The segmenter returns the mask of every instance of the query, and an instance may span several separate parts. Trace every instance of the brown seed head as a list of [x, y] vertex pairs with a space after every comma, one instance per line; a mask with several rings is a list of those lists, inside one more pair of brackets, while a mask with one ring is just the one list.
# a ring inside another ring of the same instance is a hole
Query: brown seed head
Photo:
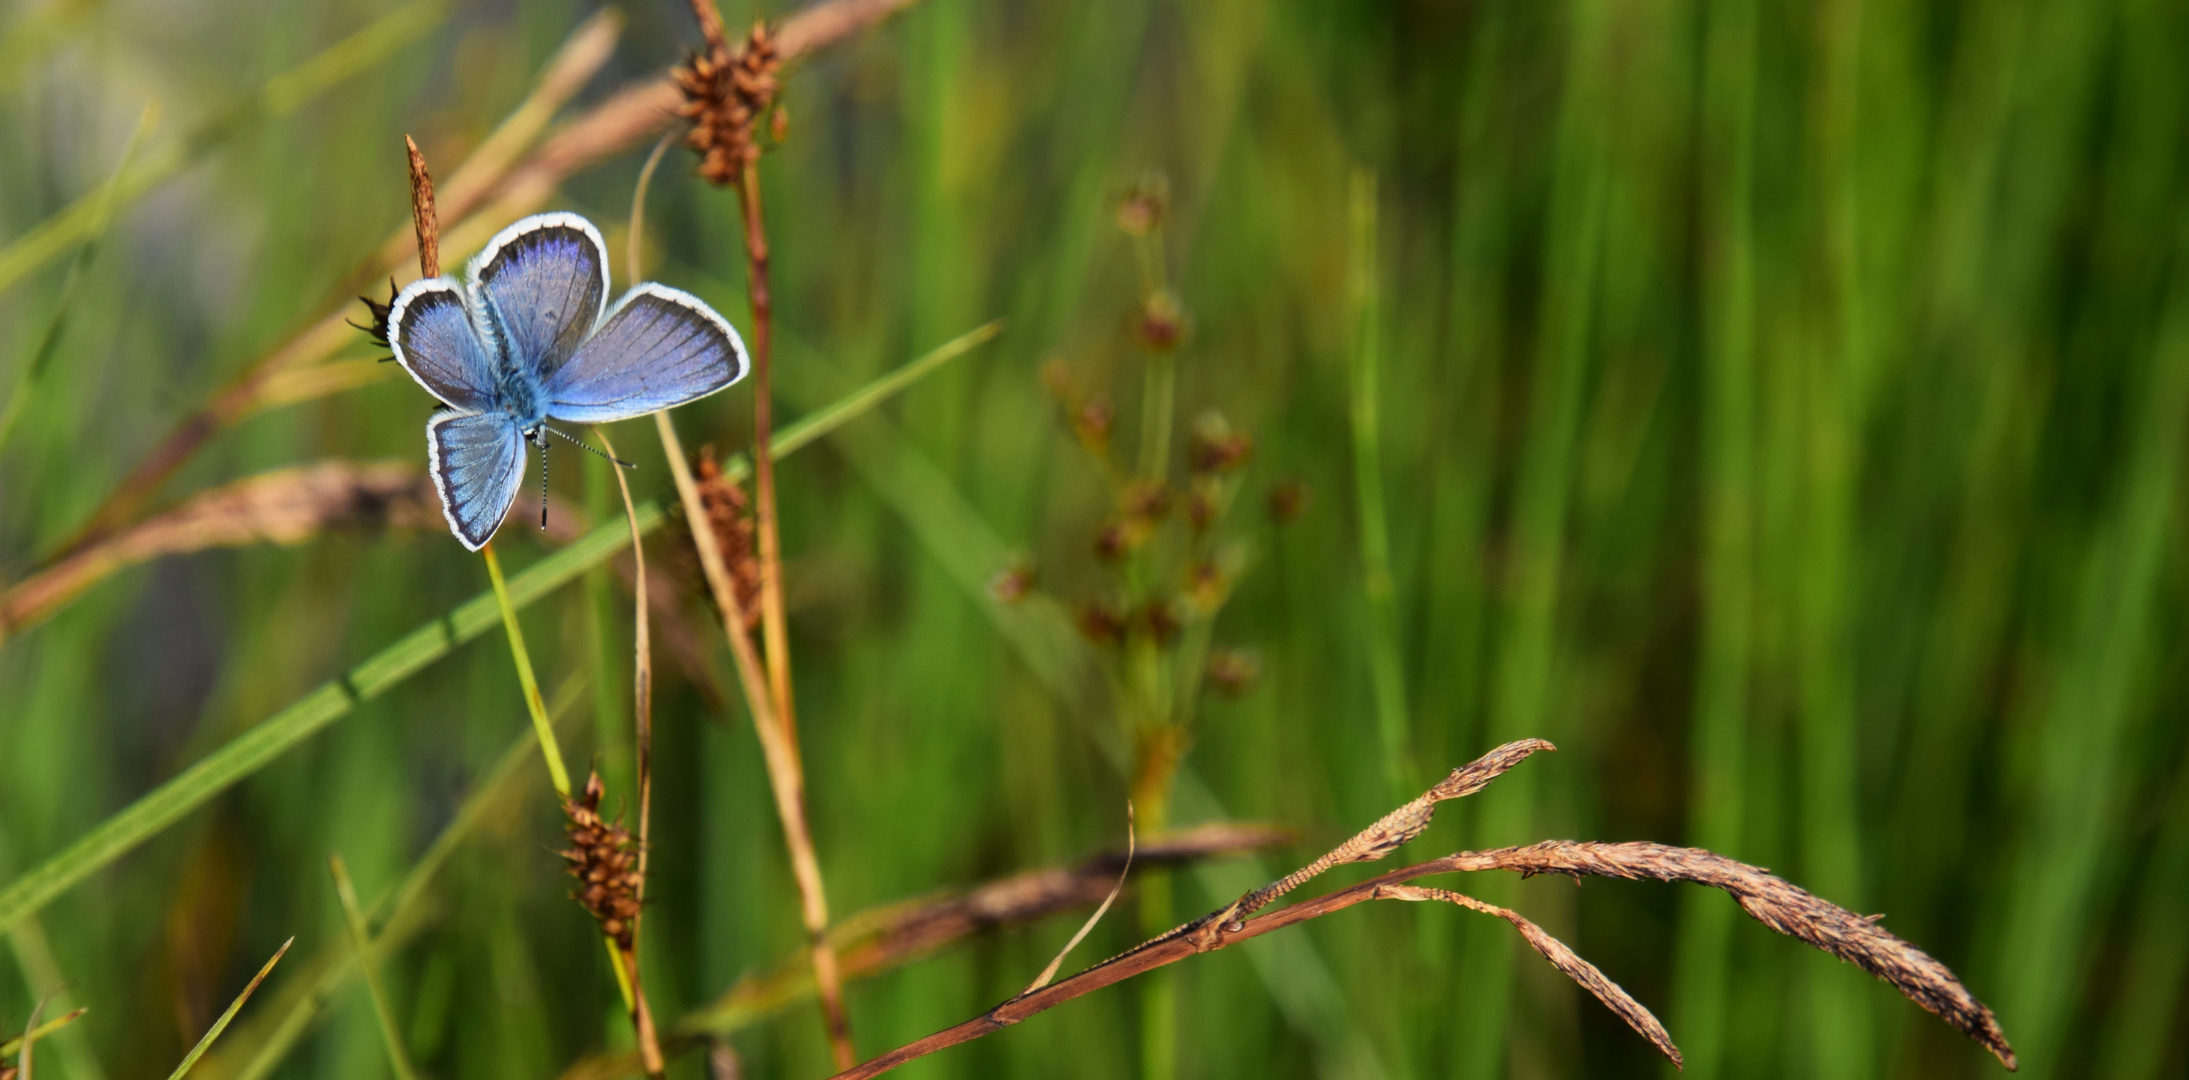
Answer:
[[627, 950], [632, 946], [634, 921], [640, 912], [640, 878], [636, 870], [637, 846], [619, 821], [605, 821], [598, 812], [605, 788], [597, 772], [590, 773], [581, 794], [565, 802], [566, 834], [571, 847], [559, 853], [567, 862], [566, 870], [579, 884], [571, 895], [599, 922], [602, 932]]
[[988, 586], [991, 597], [1000, 603], [1008, 605], [1018, 603], [1033, 593], [1037, 585], [1035, 571], [1030, 562], [1020, 560], [996, 572], [990, 579]]
[[1071, 412], [1070, 420], [1075, 435], [1087, 449], [1100, 453], [1108, 448], [1114, 426], [1115, 414], [1114, 404], [1106, 394], [1094, 394], [1081, 401]]
[[1206, 676], [1211, 685], [1229, 696], [1241, 696], [1251, 690], [1261, 674], [1261, 661], [1257, 654], [1249, 650], [1233, 648], [1219, 648], [1211, 651], [1206, 668]]
[[1190, 333], [1190, 320], [1175, 295], [1167, 291], [1159, 291], [1147, 297], [1137, 312], [1128, 319], [1127, 332], [1133, 342], [1148, 352], [1162, 354], [1175, 350]]
[[1297, 519], [1305, 510], [1309, 493], [1305, 483], [1297, 479], [1288, 479], [1274, 486], [1269, 492], [1267, 510], [1273, 523], [1280, 526], [1286, 525]]
[[1146, 237], [1162, 224], [1167, 212], [1169, 194], [1167, 177], [1159, 173], [1149, 173], [1128, 189], [1118, 204], [1116, 218], [1119, 227], [1133, 237]]
[[1252, 457], [1253, 443], [1251, 435], [1233, 430], [1222, 413], [1210, 410], [1196, 418], [1189, 448], [1189, 461], [1194, 472], [1205, 474], [1230, 473], [1243, 465]]
[[1212, 485], [1204, 477], [1196, 479], [1188, 494], [1185, 505], [1185, 512], [1189, 525], [1196, 534], [1205, 533], [1212, 527], [1220, 513], [1220, 500]]
[[1122, 641], [1126, 624], [1125, 617], [1114, 607], [1100, 600], [1090, 600], [1082, 603], [1077, 610], [1075, 620], [1083, 636], [1095, 644], [1116, 644]]
[[1231, 582], [1229, 577], [1214, 559], [1204, 559], [1195, 562], [1187, 568], [1184, 585], [1185, 598], [1200, 612], [1209, 613], [1220, 607], [1227, 595]]
[[1156, 598], [1145, 603], [1135, 615], [1135, 621], [1158, 645], [1167, 644], [1175, 638], [1182, 627], [1182, 623], [1177, 612], [1167, 600]]
[[711, 445], [702, 448], [696, 470], [698, 491], [719, 548], [725, 560], [748, 630], [758, 623], [762, 572], [756, 549], [756, 529], [748, 497], [741, 486], [722, 473]]
[[778, 76], [780, 57], [766, 24], [757, 22], [743, 45], [734, 51], [721, 42], [712, 42], [671, 72], [684, 100], [677, 113], [693, 123], [685, 142], [700, 156], [699, 175], [720, 187], [738, 184], [746, 167], [756, 163], [763, 149], [755, 137], [759, 119], [773, 107], [781, 88]]

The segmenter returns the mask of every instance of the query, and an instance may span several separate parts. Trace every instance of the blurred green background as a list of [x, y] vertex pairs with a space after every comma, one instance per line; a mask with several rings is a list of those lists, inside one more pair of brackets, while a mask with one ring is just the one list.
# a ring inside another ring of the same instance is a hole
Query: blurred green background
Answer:
[[[1301, 848], [1173, 876], [1180, 919], [1305, 860], [1498, 741], [1540, 735], [1561, 747], [1445, 813], [1409, 856], [1559, 836], [1708, 845], [1867, 913], [1959, 971], [2037, 1076], [2178, 1076], [2189, 1049], [2189, 740], [2182, 471], [2189, 466], [2189, 8], [2163, 0], [1447, 2], [917, 0], [903, 15], [794, 69], [786, 144], [764, 158], [783, 410], [792, 417], [993, 317], [1005, 333], [781, 470], [794, 652], [816, 836], [837, 915], [1078, 856], [1120, 841], [1119, 694], [1039, 660], [1093, 656], [1035, 601], [1006, 608], [984, 586], [1016, 557], [1067, 607], [1107, 587], [1094, 548], [1113, 494], [1042, 386], [1047, 360], [1116, 403], [1119, 456], [1141, 444], [1146, 355], [1124, 331], [1145, 284], [1116, 202], [1152, 169], [1171, 197], [1155, 253], [1192, 326], [1176, 363], [1175, 478], [1193, 417], [1214, 408], [1255, 441], [1228, 523], [1252, 557], [1207, 639], [1259, 656], [1257, 686], [1198, 697], [1172, 821], [1272, 820], [1301, 830]], [[444, 177], [516, 104], [593, 4], [20, 0], [0, 9], [0, 244], [0, 390], [28, 396], [0, 448], [0, 582], [30, 576], [171, 426], [247, 365], [332, 310], [332, 291], [405, 220], [404, 132]], [[278, 1010], [348, 944], [324, 859], [342, 853], [368, 903], [392, 890], [527, 724], [498, 628], [372, 701], [14, 927], [0, 986], [0, 1028], [19, 1029], [40, 998], [93, 1011], [38, 1051], [38, 1075], [161, 1076], [284, 938], [299, 944], [195, 1076], [241, 1076]], [[0, 883], [38, 864], [158, 783], [486, 585], [479, 562], [435, 527], [206, 552], [126, 570], [0, 646]], [[1173, 968], [1179, 1077], [1627, 1076], [1670, 1067], [1491, 920], [1462, 911], [1372, 905]], [[1994, 1076], [1991, 1057], [1878, 981], [1752, 923], [1723, 895], [1683, 885], [1485, 880], [1452, 883], [1543, 922], [1663, 1016], [1698, 1077]], [[539, 1078], [630, 1038], [602, 952], [559, 872], [554, 804], [529, 761], [423, 894], [421, 923], [383, 965], [395, 1025], [428, 1075]], [[648, 979], [657, 1013], [677, 1018], [797, 946], [797, 907], [757, 749], [711, 616], [690, 597], [703, 678], [663, 658]], [[405, 378], [256, 413], [218, 436], [163, 489], [166, 500], [271, 468], [332, 458], [421, 461], [426, 397]], [[602, 570], [526, 611], [541, 680], [567, 697], [571, 752], [628, 791], [628, 600]], [[1066, 919], [979, 940], [851, 988], [853, 1030], [868, 1055], [970, 1016], [1020, 988], [1071, 931]], [[1119, 1076], [1143, 1070], [1143, 988], [1125, 985], [906, 1069], [905, 1076]], [[748, 323], [736, 205], [672, 148], [650, 196], [648, 272]], [[345, 981], [279, 1064], [280, 1076], [383, 1077], [390, 1067], [364, 986]], [[118, 199], [100, 248], [11, 263], [40, 224], [107, 184], [148, 100], [160, 111], [130, 160], [169, 170]], [[687, 7], [631, 4], [614, 55], [565, 112], [660, 71], [698, 41]], [[733, 1035], [750, 1076], [827, 1074], [817, 1012], [803, 1002]], [[565, 182], [552, 205], [588, 214], [609, 234], [618, 276], [642, 144]], [[749, 385], [681, 412], [687, 444], [750, 439]], [[674, 501], [646, 423], [619, 431], [641, 494]], [[560, 454], [557, 493], [606, 514], [602, 467]], [[1372, 599], [1374, 550], [1360, 478], [1380, 480], [1390, 591]], [[1263, 493], [1293, 478], [1310, 494], [1294, 524], [1261, 524]], [[1100, 926], [1075, 965], [1138, 940], [1129, 911]], [[347, 39], [343, 78], [278, 80]], [[526, 527], [500, 543], [514, 570], [554, 546]]]

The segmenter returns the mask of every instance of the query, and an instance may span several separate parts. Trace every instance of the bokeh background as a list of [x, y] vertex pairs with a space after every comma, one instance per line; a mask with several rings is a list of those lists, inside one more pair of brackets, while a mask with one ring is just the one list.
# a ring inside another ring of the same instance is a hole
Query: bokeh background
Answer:
[[[1541, 735], [1561, 747], [1444, 814], [1409, 855], [1562, 836], [1709, 845], [1869, 913], [1961, 972], [2038, 1076], [2177, 1076], [2189, 1051], [2189, 751], [2183, 472], [2189, 465], [2188, 8], [2162, 0], [1442, 2], [924, 0], [789, 75], [786, 140], [761, 165], [774, 252], [782, 410], [794, 416], [991, 318], [1003, 334], [781, 469], [794, 652], [816, 837], [838, 915], [1115, 846], [1123, 835], [1118, 693], [1058, 667], [1102, 662], [1060, 614], [1111, 586], [1095, 549], [1113, 494], [1042, 382], [1048, 361], [1115, 405], [1118, 456], [1141, 445], [1148, 354], [1127, 333], [1146, 280], [1117, 200], [1153, 173], [1168, 183], [1168, 220], [1149, 247], [1191, 323], [1176, 363], [1176, 478], [1194, 418], [1212, 408], [1254, 440], [1226, 525], [1245, 561], [1208, 641], [1259, 660], [1254, 686], [1195, 697], [1173, 821], [1270, 820], [1298, 829], [1302, 846], [1171, 876], [1180, 918], [1304, 860], [1497, 741]], [[446, 175], [524, 99], [551, 55], [597, 8], [587, 3], [19, 0], [0, 10], [0, 380], [18, 414], [0, 443], [0, 581], [29, 581], [147, 450], [230, 379], [322, 318], [406, 216], [403, 133]], [[81, 1004], [92, 1012], [38, 1049], [39, 1076], [162, 1075], [284, 938], [298, 945], [195, 1075], [387, 1076], [389, 1059], [363, 985], [340, 980], [273, 1056], [273, 1021], [350, 954], [325, 857], [341, 853], [368, 904], [392, 891], [528, 727], [498, 629], [389, 689], [9, 928], [0, 1028]], [[162, 557], [119, 571], [0, 643], [0, 883], [44, 862], [162, 781], [486, 586], [481, 565], [432, 522]], [[1491, 921], [1463, 911], [1371, 905], [1173, 969], [1179, 1077], [1629, 1076], [1670, 1067]], [[1745, 919], [1725, 896], [1682, 885], [1459, 882], [1535, 917], [1661, 1013], [1698, 1076], [1981, 1076], [2000, 1066], [1885, 985]], [[526, 760], [433, 876], [383, 974], [396, 1028], [427, 1075], [539, 1078], [630, 1040], [601, 949], [558, 874], [555, 806]], [[657, 1013], [678, 1018], [796, 948], [797, 908], [757, 749], [710, 614], [689, 595], [685, 663], [662, 656], [649, 981]], [[325, 460], [421, 462], [426, 397], [353, 334], [323, 379], [247, 408], [161, 489], [156, 504], [266, 470]], [[628, 778], [629, 601], [605, 568], [532, 604], [525, 625], [576, 759]], [[850, 990], [855, 1035], [869, 1054], [970, 1016], [1021, 987], [1071, 931], [1066, 919], [979, 938]], [[905, 1075], [1116, 1076], [1143, 1072], [1143, 989], [1125, 985], [909, 1068]], [[671, 149], [649, 199], [646, 270], [747, 322], [736, 205]], [[631, 3], [612, 54], [562, 114], [662, 71], [698, 39], [684, 3]], [[802, 1000], [731, 1035], [749, 1076], [825, 1076], [820, 1023]], [[567, 178], [550, 201], [602, 224], [621, 276], [629, 203], [650, 139]], [[735, 450], [750, 438], [750, 388], [683, 410], [685, 440]], [[604, 469], [564, 453], [552, 481], [570, 521], [609, 520]], [[644, 423], [617, 434], [641, 495], [675, 501]], [[106, 228], [39, 231], [99, 199], [127, 153]], [[516, 571], [568, 536], [512, 527], [499, 545]], [[1081, 948], [1086, 961], [1137, 940], [1130, 903]], [[1264, 522], [1264, 493], [1296, 479], [1308, 500], [1291, 525]], [[1030, 565], [1041, 595], [1006, 607], [989, 575]], [[1387, 532], [1389, 599], [1371, 599], [1377, 527]], [[674, 570], [674, 526], [648, 546]]]

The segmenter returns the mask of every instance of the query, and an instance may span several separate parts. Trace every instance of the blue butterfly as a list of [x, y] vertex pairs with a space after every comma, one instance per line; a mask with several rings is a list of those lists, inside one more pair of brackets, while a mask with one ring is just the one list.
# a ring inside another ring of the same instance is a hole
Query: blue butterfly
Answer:
[[387, 340], [400, 366], [445, 405], [426, 425], [431, 474], [453, 534], [474, 551], [489, 541], [515, 500], [531, 442], [543, 451], [543, 518], [547, 434], [578, 440], [547, 425], [552, 420], [586, 425], [621, 420], [675, 407], [724, 389], [741, 379], [751, 367], [743, 341], [725, 319], [691, 294], [651, 282], [638, 284], [604, 311], [609, 281], [605, 244], [593, 224], [572, 213], [548, 213], [525, 218], [499, 233], [467, 267], [468, 285], [448, 276], [419, 280], [403, 290], [387, 309]]

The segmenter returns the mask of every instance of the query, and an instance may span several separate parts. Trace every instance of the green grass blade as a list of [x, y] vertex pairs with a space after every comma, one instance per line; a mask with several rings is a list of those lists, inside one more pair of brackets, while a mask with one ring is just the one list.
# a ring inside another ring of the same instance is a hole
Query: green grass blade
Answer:
[[33, 1027], [24, 1034], [0, 1043], [0, 1059], [18, 1054], [27, 1041], [43, 1040], [88, 1012], [88, 1007], [78, 1007], [61, 1016]]
[[384, 16], [294, 68], [267, 81], [258, 91], [225, 109], [193, 133], [153, 152], [135, 169], [121, 174], [99, 191], [81, 197], [0, 249], [0, 293], [5, 291], [94, 231], [107, 205], [124, 207], [189, 167], [224, 138], [254, 121], [285, 116], [326, 90], [361, 73], [441, 23], [449, 8], [449, 0], [417, 0]]
[[1349, 290], [1352, 313], [1350, 414], [1354, 446], [1355, 500], [1367, 611], [1366, 641], [1372, 689], [1387, 778], [1394, 803], [1404, 803], [1419, 786], [1412, 779], [1410, 725], [1405, 692], [1379, 444], [1378, 388], [1380, 296], [1377, 272], [1376, 176], [1365, 170], [1356, 170], [1351, 181], [1351, 260]]
[[328, 860], [338, 899], [349, 931], [357, 964], [361, 971], [389, 1057], [391, 1066], [398, 1080], [415, 1080], [415, 1074], [380, 981], [372, 936], [366, 916], [358, 902], [353, 882], [341, 857], [335, 854]]
[[[25, 915], [39, 910], [62, 893], [341, 717], [494, 626], [502, 618], [492, 592], [475, 597], [405, 637], [261, 723], [106, 820], [90, 832], [0, 890], [0, 932]], [[993, 332], [984, 326], [788, 426], [771, 450], [778, 460], [876, 406]], [[628, 545], [630, 524], [620, 521], [599, 527], [508, 580], [511, 607], [520, 610]], [[651, 533], [664, 520], [660, 507], [649, 501], [637, 509], [638, 532]], [[749, 473], [749, 464], [742, 456], [723, 463], [724, 474], [739, 480]]]
[[29, 360], [23, 365], [5, 403], [0, 405], [0, 450], [4, 448], [14, 424], [52, 361], [66, 325], [84, 272], [101, 243], [111, 222], [114, 196], [142, 138], [155, 123], [160, 110], [156, 101], [146, 103], [109, 179], [100, 187], [84, 242], [79, 247], [67, 271], [53, 314]]
[[294, 943], [293, 936], [280, 947], [232, 1002], [170, 1075], [169, 1080], [180, 1080], [219, 1037], [244, 1004]]
[[[440, 618], [422, 626], [223, 746], [104, 822], [0, 891], [0, 931], [10, 927], [22, 916], [38, 910], [71, 887], [365, 702], [381, 694], [500, 622], [496, 599], [488, 593], [476, 596]], [[509, 580], [511, 603], [520, 608], [551, 592], [591, 566], [624, 549], [629, 544], [629, 527], [621, 521], [599, 527]], [[659, 507], [649, 502], [638, 510], [641, 532], [651, 532], [664, 520]]]

